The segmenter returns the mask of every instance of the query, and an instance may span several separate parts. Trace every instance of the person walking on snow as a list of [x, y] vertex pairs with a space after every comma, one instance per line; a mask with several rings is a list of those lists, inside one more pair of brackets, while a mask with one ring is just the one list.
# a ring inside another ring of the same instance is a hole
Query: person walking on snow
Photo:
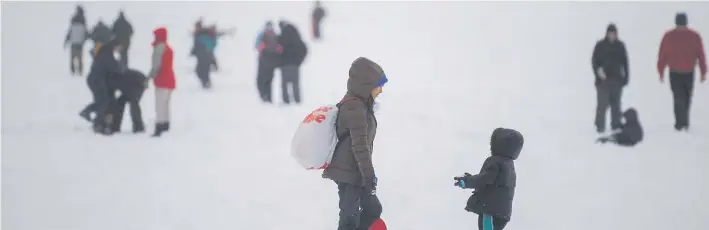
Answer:
[[326, 14], [325, 10], [322, 5], [321, 1], [315, 1], [315, 8], [311, 16], [312, 18], [312, 34], [314, 39], [316, 40], [320, 40], [321, 38], [321, 23]]
[[595, 125], [598, 133], [605, 133], [606, 123], [606, 111], [610, 106], [611, 114], [611, 128], [614, 130], [619, 130], [621, 126], [621, 100], [623, 88], [628, 84], [629, 78], [628, 55], [624, 43], [618, 39], [617, 30], [615, 24], [610, 24], [607, 28], [605, 38], [596, 43], [592, 56], [592, 68], [594, 72], [597, 95], [597, 104], [595, 118]]
[[153, 31], [155, 38], [153, 44], [152, 65], [147, 79], [153, 79], [155, 87], [156, 119], [154, 137], [159, 137], [164, 132], [169, 131], [170, 127], [170, 103], [171, 95], [176, 86], [176, 81], [173, 66], [173, 51], [171, 47], [167, 42], [167, 29], [161, 26]]
[[70, 28], [67, 32], [64, 43], [64, 47], [70, 46], [70, 69], [73, 75], [79, 76], [83, 75], [83, 50], [85, 42], [89, 39], [89, 34], [83, 13], [83, 9], [81, 6], [77, 6], [77, 10], [76, 14], [72, 17], [71, 22]]
[[128, 50], [130, 47], [131, 40], [133, 33], [133, 28], [131, 24], [126, 19], [123, 11], [120, 11], [118, 18], [114, 22], [112, 26], [112, 31], [114, 35], [115, 33], [116, 38], [120, 43], [122, 48], [120, 54], [120, 61], [123, 65], [128, 66]]
[[657, 64], [657, 69], [659, 73], [660, 81], [664, 83], [664, 73], [666, 68], [669, 67], [670, 84], [673, 95], [674, 102], [675, 128], [678, 131], [687, 131], [689, 127], [690, 110], [694, 86], [695, 76], [694, 71], [697, 63], [700, 69], [702, 83], [707, 79], [707, 67], [702, 38], [698, 33], [687, 26], [688, 22], [686, 13], [678, 13], [675, 18], [676, 27], [666, 32], [663, 38], [660, 46]]
[[279, 25], [281, 32], [277, 42], [283, 47], [280, 60], [280, 68], [282, 77], [281, 82], [282, 99], [284, 104], [288, 104], [292, 101], [299, 105], [301, 101], [300, 74], [300, 68], [306, 57], [308, 52], [307, 48], [298, 31], [294, 25], [285, 21], [279, 21]]
[[258, 36], [256, 42], [255, 47], [258, 52], [257, 83], [257, 87], [261, 100], [266, 103], [272, 103], [272, 83], [274, 76], [274, 72], [280, 61], [280, 56], [283, 51], [283, 47], [277, 41], [277, 35], [274, 30], [272, 22], [268, 21], [265, 25], [264, 29]]
[[338, 104], [339, 110], [337, 116], [336, 131], [339, 138], [335, 148], [331, 162], [324, 171], [322, 177], [333, 180], [337, 185], [339, 198], [339, 221], [338, 230], [351, 230], [368, 229], [374, 221], [379, 220], [382, 210], [381, 204], [376, 194], [377, 178], [375, 174], [372, 157], [372, 151], [377, 128], [377, 121], [373, 109], [375, 99], [382, 91], [383, 86], [388, 80], [382, 68], [376, 63], [364, 57], [360, 57], [353, 62], [349, 70], [349, 78], [347, 82], [347, 93]]

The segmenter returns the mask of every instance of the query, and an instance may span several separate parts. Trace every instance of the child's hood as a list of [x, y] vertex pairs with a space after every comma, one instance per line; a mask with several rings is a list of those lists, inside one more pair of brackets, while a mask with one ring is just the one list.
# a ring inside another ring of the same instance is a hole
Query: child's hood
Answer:
[[492, 132], [490, 143], [492, 155], [510, 158], [516, 160], [519, 156], [524, 143], [524, 140], [522, 134], [516, 130], [503, 128], [497, 128]]
[[638, 115], [637, 111], [633, 108], [628, 108], [623, 114], [626, 120], [626, 122], [638, 122]]

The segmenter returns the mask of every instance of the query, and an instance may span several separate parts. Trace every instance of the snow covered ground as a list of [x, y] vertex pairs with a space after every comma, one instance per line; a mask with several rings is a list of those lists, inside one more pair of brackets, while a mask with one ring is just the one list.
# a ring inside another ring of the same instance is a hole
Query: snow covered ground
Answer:
[[[314, 107], [337, 101], [344, 92], [348, 66], [357, 56], [366, 56], [382, 64], [390, 80], [382, 95], [374, 160], [379, 181], [378, 193], [384, 205], [383, 217], [393, 230], [476, 229], [477, 217], [462, 210], [470, 192], [453, 187], [452, 177], [466, 171], [475, 173], [489, 153], [488, 136], [498, 126], [516, 128], [525, 135], [526, 144], [517, 165], [518, 184], [510, 230], [624, 230], [709, 230], [709, 90], [706, 84], [696, 84], [691, 134], [674, 133], [671, 96], [668, 83], [660, 84], [654, 67], [661, 34], [673, 26], [675, 11], [687, 11], [690, 25], [709, 39], [709, 3], [612, 3], [368, 2], [327, 2], [323, 44], [309, 42], [310, 53], [303, 68], [304, 105], [298, 108], [260, 105], [255, 88], [256, 53], [251, 49], [257, 31], [267, 19], [285, 18], [295, 22], [307, 39], [311, 2], [84, 2], [88, 21], [91, 26], [100, 18], [111, 24], [121, 7], [136, 29], [130, 53], [131, 66], [147, 72], [153, 28], [166, 25], [174, 52], [178, 86], [173, 99], [173, 129], [160, 139], [126, 133], [108, 137], [94, 135], [76, 113], [91, 99], [83, 77], [70, 77], [67, 51], [61, 47], [75, 3], [2, 2], [2, 228], [9, 230], [70, 230], [313, 229], [336, 229], [337, 211], [336, 186], [315, 172], [302, 170], [289, 156], [290, 138], [299, 121]], [[620, 38], [626, 42], [631, 62], [631, 79], [622, 103], [638, 108], [646, 133], [645, 142], [634, 148], [595, 145], [593, 121], [595, 98], [590, 62], [592, 47], [611, 21], [618, 24]], [[188, 57], [193, 22], [200, 16], [221, 26], [238, 28], [236, 36], [221, 41], [217, 52], [222, 70], [213, 76], [215, 87], [210, 93], [200, 90], [193, 72], [194, 60]], [[143, 97], [144, 117], [151, 130], [154, 119], [153, 87]], [[274, 97], [280, 99], [279, 80], [274, 81]], [[123, 128], [129, 130], [129, 118]]]

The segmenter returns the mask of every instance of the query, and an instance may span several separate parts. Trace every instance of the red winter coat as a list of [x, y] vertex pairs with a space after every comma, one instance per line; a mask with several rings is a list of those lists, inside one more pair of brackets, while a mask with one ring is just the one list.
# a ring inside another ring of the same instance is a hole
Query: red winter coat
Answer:
[[683, 72], [690, 72], [694, 71], [696, 64], [699, 64], [700, 70], [703, 77], [707, 72], [707, 67], [705, 57], [704, 49], [700, 35], [696, 32], [685, 27], [679, 27], [665, 33], [660, 46], [659, 55], [657, 65], [658, 72], [662, 75], [666, 67], [669, 66], [670, 71]]
[[160, 69], [158, 71], [154, 79], [154, 83], [157, 88], [175, 89], [176, 85], [175, 75], [173, 68], [173, 51], [167, 42], [167, 30], [162, 27], [153, 31], [156, 40], [152, 43], [153, 47], [154, 47], [160, 44], [163, 44], [165, 48], [162, 54]]

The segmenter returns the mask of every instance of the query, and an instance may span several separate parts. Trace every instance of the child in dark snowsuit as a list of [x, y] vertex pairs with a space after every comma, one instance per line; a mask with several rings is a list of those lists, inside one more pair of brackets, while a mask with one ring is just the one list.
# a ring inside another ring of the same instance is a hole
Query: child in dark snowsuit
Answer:
[[623, 117], [625, 118], [625, 123], [621, 125], [621, 131], [613, 134], [609, 136], [600, 137], [597, 141], [602, 143], [611, 142], [623, 146], [633, 146], [642, 141], [643, 137], [643, 130], [641, 125], [639, 121], [637, 112], [634, 108], [630, 108], [623, 113]]
[[518, 157], [521, 151], [524, 142], [522, 134], [512, 129], [498, 128], [493, 131], [490, 142], [492, 155], [485, 160], [479, 174], [473, 175], [466, 173], [460, 177], [454, 177], [455, 182], [454, 185], [463, 188], [476, 189], [468, 200], [464, 210], [478, 214], [478, 228], [481, 230], [502, 230], [511, 219], [512, 203], [515, 191], [516, 183], [516, 175], [514, 162]]

